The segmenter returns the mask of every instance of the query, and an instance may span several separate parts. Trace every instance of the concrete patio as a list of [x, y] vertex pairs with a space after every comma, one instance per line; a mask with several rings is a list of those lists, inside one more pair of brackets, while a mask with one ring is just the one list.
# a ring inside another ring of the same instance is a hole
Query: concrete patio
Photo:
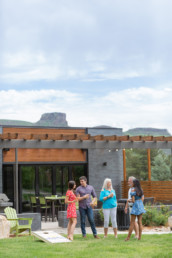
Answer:
[[[48, 230], [52, 230], [60, 234], [67, 234], [67, 229], [65, 228], [59, 227], [58, 222], [42, 222], [41, 225], [41, 230], [45, 231]], [[147, 235], [152, 234], [167, 234], [172, 233], [172, 232], [169, 227], [159, 226], [161, 227], [143, 227], [143, 234]], [[103, 234], [103, 227], [97, 227], [97, 230], [98, 234]], [[86, 230], [87, 234], [92, 234], [91, 228], [90, 227], [86, 227]], [[80, 228], [76, 228], [74, 234], [81, 234], [81, 230]], [[128, 231], [127, 230], [121, 231], [118, 230], [118, 234], [127, 234]], [[109, 229], [109, 234], [113, 234], [113, 230], [110, 226]]]

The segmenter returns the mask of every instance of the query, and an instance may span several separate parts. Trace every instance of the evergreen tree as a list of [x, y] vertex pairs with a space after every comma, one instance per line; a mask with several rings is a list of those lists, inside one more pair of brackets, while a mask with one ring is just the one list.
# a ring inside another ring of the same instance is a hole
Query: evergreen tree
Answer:
[[171, 170], [169, 162], [169, 158], [164, 153], [160, 152], [155, 158], [154, 161], [154, 165], [152, 165], [151, 170], [151, 176], [153, 181], [167, 181], [171, 179]]

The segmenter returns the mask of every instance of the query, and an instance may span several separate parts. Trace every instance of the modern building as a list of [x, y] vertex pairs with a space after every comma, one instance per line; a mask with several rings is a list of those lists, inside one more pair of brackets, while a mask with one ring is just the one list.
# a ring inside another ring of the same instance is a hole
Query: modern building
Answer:
[[152, 136], [134, 136], [122, 135], [122, 128], [73, 128], [69, 127], [61, 128], [37, 127], [0, 126], [0, 193], [5, 193], [11, 201], [18, 212], [26, 212], [30, 211], [30, 195], [39, 196], [56, 195], [64, 195], [67, 189], [68, 180], [75, 180], [78, 186], [80, 176], [85, 175], [88, 179], [88, 183], [94, 186], [98, 196], [101, 190], [104, 179], [108, 177], [112, 179], [113, 185], [118, 198], [126, 198], [128, 190], [127, 179], [125, 156], [125, 149], [143, 149], [147, 150], [148, 169], [148, 181], [140, 181], [144, 191], [145, 197], [153, 197], [157, 200], [171, 202], [172, 200], [172, 181], [151, 181], [151, 167], [150, 150], [154, 148], [161, 149], [172, 149], [172, 136], [167, 137], [161, 136], [154, 137]]
[[103, 137], [110, 137], [115, 135], [122, 136], [122, 128], [73, 128], [69, 127], [63, 128], [37, 127], [1, 126], [0, 127], [0, 193], [5, 193], [14, 205], [18, 212], [28, 212], [30, 209], [30, 195], [52, 195], [50, 194], [64, 195], [67, 189], [68, 180], [75, 180], [78, 186], [80, 176], [85, 175], [88, 179], [89, 184], [93, 185], [98, 195], [99, 195], [104, 180], [107, 176], [112, 179], [113, 185], [117, 193], [117, 197], [121, 198], [121, 182], [123, 179], [123, 158], [122, 149], [111, 147], [107, 138], [103, 146], [100, 146], [96, 139]]

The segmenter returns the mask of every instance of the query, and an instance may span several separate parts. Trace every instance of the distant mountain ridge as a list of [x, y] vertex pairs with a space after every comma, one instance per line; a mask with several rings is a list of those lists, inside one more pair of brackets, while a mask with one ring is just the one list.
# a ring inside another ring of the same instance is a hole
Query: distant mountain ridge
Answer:
[[130, 129], [127, 131], [123, 132], [123, 135], [127, 135], [134, 136], [138, 135], [147, 136], [151, 135], [152, 136], [171, 136], [171, 135], [168, 131], [167, 129], [163, 129], [151, 128], [132, 128], [134, 129]]
[[[0, 119], [0, 125], [5, 126], [3, 125], [12, 126], [35, 126], [60, 127], [69, 127], [66, 119], [66, 115], [65, 113], [57, 112], [54, 112], [50, 113], [45, 113], [41, 116], [40, 120], [35, 123], [29, 122], [28, 121], [16, 120]], [[156, 136], [171, 136], [167, 129], [147, 128], [134, 128], [123, 132], [123, 135], [128, 135], [133, 136], [140, 135], [145, 136], [149, 135]], [[94, 128], [113, 128], [110, 126], [105, 125], [102, 125], [98, 126], [94, 126]]]
[[67, 114], [58, 112], [55, 112], [51, 113], [45, 113], [41, 116], [40, 120], [35, 123], [28, 122], [26, 121], [18, 120], [14, 120], [0, 119], [0, 125], [20, 126], [42, 126], [59, 127], [68, 127], [68, 123], [66, 119], [66, 115]]

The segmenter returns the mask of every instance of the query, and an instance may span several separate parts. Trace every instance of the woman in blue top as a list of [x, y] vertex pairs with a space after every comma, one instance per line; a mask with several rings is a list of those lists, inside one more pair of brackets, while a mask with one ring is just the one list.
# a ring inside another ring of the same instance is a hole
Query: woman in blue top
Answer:
[[115, 190], [113, 190], [112, 185], [111, 179], [107, 178], [104, 181], [101, 193], [100, 194], [100, 201], [104, 202], [103, 203], [104, 222], [104, 235], [105, 239], [107, 236], [109, 223], [109, 219], [111, 216], [111, 220], [114, 232], [115, 238], [117, 238], [117, 230], [116, 215], [117, 203]]
[[143, 203], [144, 198], [143, 191], [140, 184], [139, 180], [135, 179], [134, 181], [133, 179], [133, 187], [134, 187], [132, 191], [131, 192], [131, 196], [133, 204], [133, 206], [131, 212], [131, 219], [129, 231], [128, 236], [125, 240], [126, 241], [128, 241], [129, 240], [133, 230], [134, 226], [134, 223], [137, 215], [138, 220], [139, 232], [139, 236], [138, 240], [141, 240], [142, 230], [142, 214], [146, 212], [145, 211]]

